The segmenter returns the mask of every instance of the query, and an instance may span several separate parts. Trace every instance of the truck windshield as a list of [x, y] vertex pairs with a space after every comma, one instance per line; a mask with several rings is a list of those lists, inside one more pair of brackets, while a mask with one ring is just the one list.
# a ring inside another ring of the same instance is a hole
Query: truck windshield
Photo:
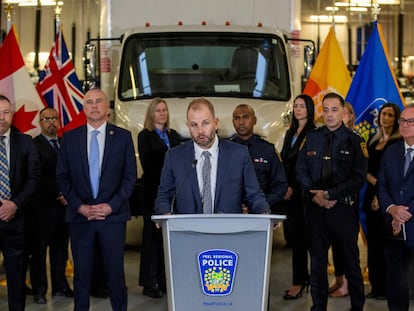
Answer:
[[285, 48], [281, 38], [275, 35], [252, 33], [247, 34], [223, 32], [182, 32], [164, 33], [149, 33], [133, 35], [127, 38], [124, 47], [120, 72], [118, 94], [120, 99], [124, 101], [156, 97], [196, 97], [200, 96], [217, 97], [236, 97], [279, 100], [287, 101], [290, 97], [290, 89], [288, 65]]

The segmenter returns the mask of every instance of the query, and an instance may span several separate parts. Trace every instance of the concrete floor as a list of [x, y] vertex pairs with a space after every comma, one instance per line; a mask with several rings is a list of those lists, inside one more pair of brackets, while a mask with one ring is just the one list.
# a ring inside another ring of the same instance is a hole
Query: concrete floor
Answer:
[[[290, 266], [291, 254], [290, 250], [284, 248], [284, 242], [281, 229], [277, 229], [274, 237], [272, 261], [271, 272], [270, 297], [270, 310], [275, 310], [282, 311], [286, 310], [293, 311], [302, 311], [309, 310], [312, 304], [310, 293], [304, 293], [302, 297], [296, 300], [288, 301], [283, 300], [284, 290], [290, 286], [291, 278], [291, 270]], [[142, 288], [137, 286], [139, 261], [139, 253], [136, 247], [129, 247], [125, 257], [126, 275], [129, 297], [128, 310], [143, 311], [167, 311], [167, 301], [165, 297], [160, 299], [153, 299], [142, 295]], [[26, 310], [31, 311], [66, 311], [73, 310], [73, 302], [71, 298], [57, 297], [52, 298], [49, 292], [47, 296], [48, 303], [45, 305], [34, 304], [31, 296], [27, 296]], [[349, 297], [343, 298], [330, 298], [328, 304], [328, 311], [345, 311], [350, 309]], [[92, 298], [90, 310], [99, 311], [111, 311], [109, 299], [104, 299]], [[364, 311], [387, 311], [386, 301], [378, 301], [369, 299], [366, 303]], [[139, 239], [140, 233], [135, 225], [129, 225], [127, 243], [140, 243]], [[7, 311], [7, 290], [5, 286], [0, 286], [0, 311]], [[363, 268], [366, 264], [366, 255], [365, 248], [360, 241], [361, 257], [361, 265]], [[414, 311], [414, 302], [413, 300], [410, 310]], [[366, 293], [370, 290], [369, 285], [366, 285]], [[333, 279], [333, 275], [329, 276]]]

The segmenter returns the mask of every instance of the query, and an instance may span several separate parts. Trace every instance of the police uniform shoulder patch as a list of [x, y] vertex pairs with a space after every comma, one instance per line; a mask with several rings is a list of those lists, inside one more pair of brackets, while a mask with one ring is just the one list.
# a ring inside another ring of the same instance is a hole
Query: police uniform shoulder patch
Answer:
[[361, 149], [363, 154], [365, 158], [368, 158], [369, 157], [368, 152], [367, 145], [365, 141], [361, 142], [360, 143]]

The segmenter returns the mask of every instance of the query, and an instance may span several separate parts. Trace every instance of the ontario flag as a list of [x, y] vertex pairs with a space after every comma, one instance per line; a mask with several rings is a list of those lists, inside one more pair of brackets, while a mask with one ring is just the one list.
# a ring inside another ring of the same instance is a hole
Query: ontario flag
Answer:
[[61, 28], [57, 32], [56, 40], [51, 49], [49, 57], [43, 70], [40, 75], [39, 81], [36, 86], [37, 91], [40, 94], [45, 105], [56, 109], [59, 115], [60, 129], [60, 134], [74, 128], [86, 123], [86, 119], [83, 110], [83, 99], [84, 95], [72, 61], [69, 55], [64, 39]]
[[373, 24], [373, 30], [370, 36], [365, 50], [358, 67], [345, 100], [351, 103], [355, 111], [356, 119], [356, 129], [363, 138], [368, 142], [369, 137], [376, 133], [379, 109], [384, 103], [391, 102], [397, 104], [402, 110], [403, 106], [403, 97], [399, 90], [396, 78], [390, 62], [388, 53], [381, 26], [376, 20]]
[[314, 66], [311, 72], [303, 93], [312, 97], [315, 104], [315, 120], [322, 116], [322, 100], [325, 94], [333, 92], [345, 97], [351, 83], [351, 77], [347, 67], [338, 42], [335, 35], [334, 27], [331, 27], [329, 32], [323, 44]]
[[14, 110], [13, 124], [20, 132], [28, 134], [34, 137], [40, 133], [40, 128], [38, 120], [38, 113], [44, 106], [27, 71], [18, 43], [14, 26], [12, 26], [4, 40], [0, 48], [0, 58], [1, 62], [0, 71], [0, 93], [6, 96], [12, 104], [12, 110]]

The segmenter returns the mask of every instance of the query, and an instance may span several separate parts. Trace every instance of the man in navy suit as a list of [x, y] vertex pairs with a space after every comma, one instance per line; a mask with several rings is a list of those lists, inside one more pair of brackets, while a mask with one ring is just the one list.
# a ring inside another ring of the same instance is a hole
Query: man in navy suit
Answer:
[[105, 94], [100, 89], [92, 89], [85, 94], [84, 103], [84, 111], [87, 118], [87, 124], [64, 134], [58, 159], [57, 172], [57, 179], [63, 194], [68, 202], [66, 220], [69, 224], [71, 244], [75, 270], [74, 275], [75, 311], [89, 310], [89, 296], [94, 258], [95, 242], [99, 243], [108, 280], [109, 291], [112, 309], [118, 311], [127, 311], [127, 292], [124, 271], [124, 246], [126, 231], [126, 222], [130, 219], [129, 198], [132, 192], [137, 176], [136, 163], [131, 133], [123, 129], [107, 123], [107, 117], [109, 113], [109, 103]]
[[40, 304], [44, 304], [48, 301], [45, 296], [48, 288], [47, 269], [46, 268], [47, 250], [49, 247], [50, 274], [52, 293], [53, 296], [60, 296], [73, 297], [73, 292], [69, 285], [65, 275], [66, 264], [68, 257], [68, 251], [69, 237], [68, 226], [65, 222], [66, 207], [67, 203], [56, 182], [56, 165], [60, 139], [57, 134], [59, 126], [59, 120], [58, 113], [53, 107], [45, 107], [39, 113], [39, 121], [41, 133], [33, 139], [39, 155], [41, 166], [41, 174], [39, 180], [39, 187], [32, 201], [33, 207], [28, 211], [31, 217], [27, 221], [29, 239], [31, 246], [30, 275], [30, 279], [34, 295], [34, 301]]
[[[269, 206], [259, 186], [248, 150], [245, 146], [218, 138], [216, 134], [218, 127], [218, 119], [215, 115], [213, 104], [204, 98], [193, 99], [187, 109], [187, 124], [192, 140], [184, 144], [171, 149], [167, 153], [165, 159], [155, 206], [155, 213], [160, 214], [176, 213], [181, 214], [214, 213], [242, 213], [242, 203], [245, 198], [251, 213], [269, 213]], [[210, 172], [206, 175], [203, 171], [208, 162]]]
[[400, 133], [403, 140], [388, 147], [383, 156], [377, 182], [378, 190], [378, 197], [381, 209], [388, 217], [391, 223], [394, 238], [388, 239], [385, 249], [386, 259], [387, 290], [388, 306], [390, 311], [409, 311], [409, 266], [414, 260], [414, 220], [412, 216], [414, 212], [414, 161], [412, 161], [414, 154], [414, 105], [409, 105], [402, 111], [399, 122], [400, 124]]
[[12, 106], [9, 99], [5, 95], [0, 95], [0, 140], [3, 145], [3, 160], [1, 165], [2, 175], [1, 173], [0, 208], [0, 250], [3, 252], [5, 269], [8, 287], [8, 302], [10, 311], [23, 311], [25, 308], [25, 264], [24, 217], [26, 208], [30, 208], [29, 203], [36, 190], [38, 180], [40, 173], [40, 165], [39, 158], [31, 137], [27, 135], [22, 134], [15, 130], [10, 129], [13, 116]]

